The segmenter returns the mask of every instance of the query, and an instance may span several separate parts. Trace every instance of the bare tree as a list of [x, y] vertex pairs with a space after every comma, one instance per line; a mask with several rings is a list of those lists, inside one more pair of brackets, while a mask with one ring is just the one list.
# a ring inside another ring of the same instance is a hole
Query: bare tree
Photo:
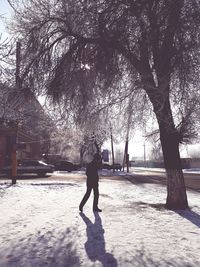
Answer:
[[[180, 127], [176, 127], [175, 114], [185, 109], [173, 110], [171, 102], [177, 104], [177, 99], [187, 106], [187, 99], [197, 99], [198, 94], [199, 60], [199, 1], [191, 0], [167, 0], [163, 1], [151, 0], [101, 0], [95, 1], [67, 0], [29, 0], [17, 11], [17, 31], [23, 36], [25, 52], [24, 72], [21, 78], [23, 82], [29, 82], [34, 80], [35, 87], [40, 86], [35, 81], [41, 81], [41, 77], [47, 81], [49, 94], [56, 100], [61, 100], [78, 114], [83, 114], [87, 116], [91, 102], [98, 102], [98, 107], [102, 105], [102, 100], [113, 99], [124, 99], [137, 92], [141, 93], [145, 91], [151, 104], [159, 126], [160, 138], [168, 181], [167, 186], [167, 200], [166, 207], [171, 208], [187, 208], [188, 204], [181, 165], [179, 150], [179, 145], [183, 140], [186, 132], [189, 112], [183, 112]], [[128, 83], [124, 91], [124, 82]]]
[[1, 33], [0, 34], [0, 78], [1, 82], [5, 82], [8, 84], [9, 82], [10, 86], [12, 83], [11, 83], [14, 79], [13, 80], [14, 74], [14, 65], [13, 54], [14, 48], [13, 50], [13, 45], [12, 41], [7, 38], [8, 39], [3, 39]]
[[[14, 64], [15, 58], [14, 49], [15, 45], [12, 38], [9, 37], [9, 35], [5, 36], [3, 31], [1, 32], [0, 33], [0, 81], [3, 82], [9, 83], [11, 86], [11, 81], [13, 81], [14, 74], [14, 70], [15, 62]], [[5, 24], [6, 26], [7, 20], [4, 14], [1, 12], [3, 12], [1, 9], [0, 14], [0, 22]]]

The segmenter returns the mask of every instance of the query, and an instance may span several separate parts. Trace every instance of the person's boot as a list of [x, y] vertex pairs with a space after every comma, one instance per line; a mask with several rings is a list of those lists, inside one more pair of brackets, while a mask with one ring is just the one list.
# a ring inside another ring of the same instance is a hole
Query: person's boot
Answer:
[[102, 212], [102, 210], [97, 207], [92, 209], [94, 210], [92, 211], [97, 212]]
[[82, 212], [83, 212], [83, 207], [79, 205], [79, 211]]

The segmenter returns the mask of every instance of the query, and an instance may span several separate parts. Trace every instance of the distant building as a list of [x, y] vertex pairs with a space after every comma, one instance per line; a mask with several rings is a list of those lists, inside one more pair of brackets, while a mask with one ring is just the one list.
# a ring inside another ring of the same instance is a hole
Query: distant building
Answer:
[[15, 123], [11, 121], [7, 121], [0, 119], [0, 170], [4, 165], [9, 164], [10, 160], [11, 153], [13, 144], [14, 143], [16, 142], [17, 128]]
[[42, 107], [34, 95], [30, 90], [26, 89], [17, 92], [15, 88], [8, 87], [4, 84], [0, 84], [0, 169], [11, 162], [11, 152], [13, 148], [17, 150], [17, 159], [32, 158], [41, 158], [43, 153], [47, 152], [49, 148], [50, 143], [49, 139], [48, 126], [48, 122], [49, 120]]

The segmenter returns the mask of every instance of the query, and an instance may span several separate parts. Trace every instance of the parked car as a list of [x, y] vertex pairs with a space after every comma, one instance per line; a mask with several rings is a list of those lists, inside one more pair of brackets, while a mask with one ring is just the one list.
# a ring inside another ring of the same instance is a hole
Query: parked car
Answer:
[[122, 169], [122, 165], [120, 163], [116, 163], [113, 165], [112, 163], [112, 165], [105, 163], [102, 164], [102, 169], [105, 169], [112, 170], [114, 166], [114, 170], [120, 170], [121, 172]]
[[[18, 162], [17, 170], [17, 174], [23, 174], [34, 173], [38, 175], [39, 176], [45, 176], [47, 172], [48, 173], [52, 173], [53, 172], [55, 167], [54, 165], [46, 164], [45, 162], [38, 160], [25, 160]], [[7, 166], [2, 169], [2, 173], [4, 173], [8, 175], [11, 173], [11, 166]]]
[[69, 172], [78, 170], [81, 167], [77, 164], [75, 164], [71, 162], [63, 160], [56, 162], [55, 165], [55, 170], [58, 171], [67, 171]]
[[111, 165], [107, 164], [108, 163], [103, 163], [102, 165], [102, 169], [105, 169], [110, 170], [112, 168]]
[[113, 165], [112, 163], [111, 168], [112, 169], [121, 171], [122, 169], [122, 165], [120, 163], [116, 163]]

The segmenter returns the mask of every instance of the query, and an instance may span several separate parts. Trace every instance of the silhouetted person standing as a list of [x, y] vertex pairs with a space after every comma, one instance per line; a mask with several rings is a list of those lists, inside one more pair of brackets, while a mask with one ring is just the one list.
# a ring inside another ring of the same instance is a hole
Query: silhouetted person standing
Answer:
[[88, 164], [86, 169], [87, 181], [87, 190], [79, 206], [79, 209], [82, 213], [83, 209], [83, 208], [89, 197], [91, 193], [92, 189], [93, 189], [94, 194], [93, 207], [93, 211], [96, 211], [101, 212], [102, 210], [98, 208], [99, 191], [98, 186], [99, 179], [98, 170], [99, 165], [100, 167], [101, 161], [101, 157], [99, 154], [95, 154], [93, 160]]

